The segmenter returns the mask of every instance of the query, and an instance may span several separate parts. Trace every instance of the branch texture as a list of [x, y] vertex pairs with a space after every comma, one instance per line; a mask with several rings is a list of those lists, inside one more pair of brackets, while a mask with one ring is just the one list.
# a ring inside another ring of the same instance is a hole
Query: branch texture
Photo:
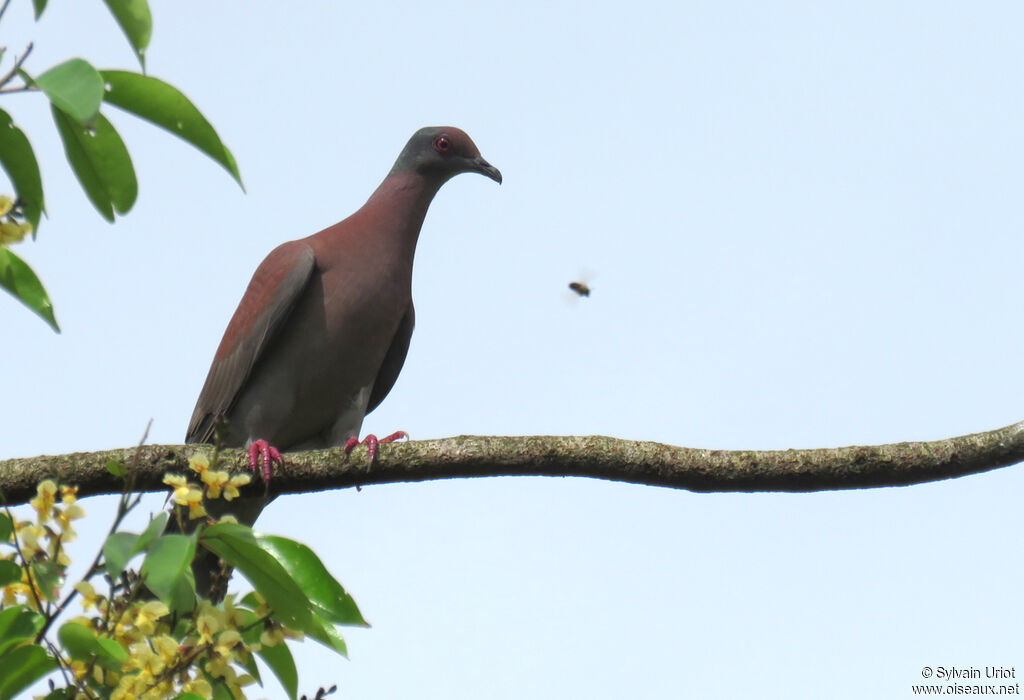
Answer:
[[[514, 437], [466, 436], [382, 445], [376, 463], [369, 466], [363, 448], [347, 456], [340, 447], [287, 454], [285, 468], [276, 472], [271, 489], [273, 495], [377, 484], [452, 478], [499, 476], [555, 476], [587, 477], [705, 492], [812, 491], [910, 485], [982, 472], [1024, 461], [1024, 421], [996, 430], [935, 441], [803, 450], [737, 451], [699, 449], [597, 436], [564, 437], [552, 436]], [[168, 488], [161, 483], [165, 472], [186, 473], [188, 458], [197, 452], [211, 452], [212, 446], [146, 445], [134, 448], [0, 461], [0, 489], [9, 504], [25, 503], [34, 494], [37, 483], [48, 477], [79, 486], [79, 496], [123, 492], [123, 482], [104, 467], [111, 460], [124, 464], [137, 491], [158, 491]], [[244, 469], [248, 459], [243, 449], [227, 449], [221, 452], [222, 463]]]

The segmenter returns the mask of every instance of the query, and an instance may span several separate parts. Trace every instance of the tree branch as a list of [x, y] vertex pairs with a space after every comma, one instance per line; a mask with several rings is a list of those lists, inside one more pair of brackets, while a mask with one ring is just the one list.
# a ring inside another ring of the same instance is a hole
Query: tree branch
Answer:
[[[340, 447], [287, 454], [285, 468], [276, 473], [270, 488], [274, 495], [387, 483], [466, 477], [505, 476], [571, 476], [596, 478], [704, 492], [812, 491], [910, 485], [982, 472], [1024, 461], [1024, 421], [996, 430], [935, 441], [803, 450], [737, 451], [699, 449], [597, 436], [577, 437], [503, 437], [467, 436], [382, 445], [376, 463], [369, 467], [362, 448], [347, 456]], [[48, 477], [79, 486], [79, 496], [122, 492], [122, 482], [104, 467], [109, 460], [120, 461], [132, 473], [136, 490], [163, 491], [162, 477], [168, 472], [186, 473], [188, 458], [196, 452], [213, 450], [209, 445], [152, 445], [105, 451], [0, 461], [0, 489], [10, 504], [23, 503], [33, 496], [38, 482]], [[243, 469], [247, 462], [247, 451], [227, 448], [220, 453], [224, 464]]]

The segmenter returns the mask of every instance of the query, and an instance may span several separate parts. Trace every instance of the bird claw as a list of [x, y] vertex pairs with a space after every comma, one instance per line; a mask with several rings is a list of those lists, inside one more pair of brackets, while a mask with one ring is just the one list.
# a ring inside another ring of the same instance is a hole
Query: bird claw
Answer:
[[265, 440], [260, 439], [251, 443], [248, 448], [249, 456], [249, 468], [254, 474], [259, 473], [264, 483], [269, 484], [272, 474], [272, 464], [274, 463], [283, 468], [283, 459], [278, 449], [270, 444]]
[[382, 438], [377, 438], [374, 434], [369, 434], [360, 442], [357, 436], [352, 436], [347, 439], [344, 449], [347, 455], [359, 444], [366, 444], [368, 452], [368, 460], [370, 465], [374, 464], [378, 450], [378, 445], [382, 443], [389, 443], [402, 438], [408, 439], [409, 436], [407, 432], [400, 430]]

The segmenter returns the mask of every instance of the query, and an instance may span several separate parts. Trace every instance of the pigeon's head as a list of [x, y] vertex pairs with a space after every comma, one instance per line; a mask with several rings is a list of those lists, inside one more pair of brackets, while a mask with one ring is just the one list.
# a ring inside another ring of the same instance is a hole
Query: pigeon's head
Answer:
[[471, 138], [463, 131], [454, 127], [425, 127], [418, 130], [411, 138], [399, 156], [390, 174], [410, 171], [415, 172], [440, 184], [461, 173], [468, 172], [480, 173], [501, 184], [502, 178], [500, 171], [485, 160]]

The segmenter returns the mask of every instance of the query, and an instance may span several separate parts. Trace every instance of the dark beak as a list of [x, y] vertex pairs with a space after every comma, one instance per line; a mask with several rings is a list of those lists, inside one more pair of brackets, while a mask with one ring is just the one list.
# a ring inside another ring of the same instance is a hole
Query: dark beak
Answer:
[[477, 172], [486, 176], [500, 184], [502, 183], [502, 176], [499, 170], [486, 161], [484, 158], [479, 156], [469, 161], [470, 167], [472, 171]]

